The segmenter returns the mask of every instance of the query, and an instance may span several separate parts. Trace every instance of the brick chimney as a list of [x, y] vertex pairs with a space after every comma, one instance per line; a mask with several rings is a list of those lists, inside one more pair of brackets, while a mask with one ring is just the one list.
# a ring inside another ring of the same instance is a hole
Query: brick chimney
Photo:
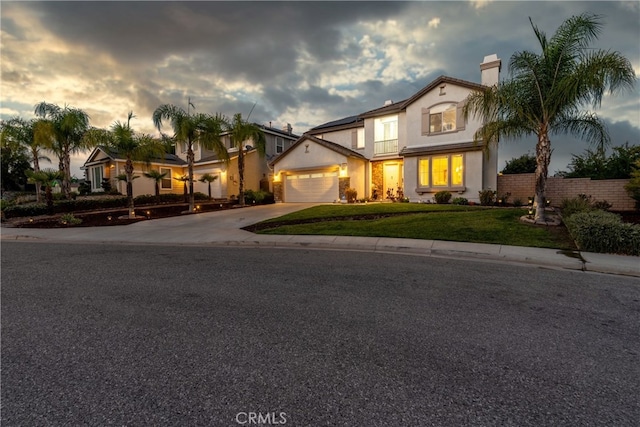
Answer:
[[499, 76], [501, 68], [501, 59], [498, 58], [497, 54], [491, 54], [484, 57], [483, 63], [480, 64], [481, 76], [481, 84], [487, 86], [491, 86], [496, 85], [499, 81]]

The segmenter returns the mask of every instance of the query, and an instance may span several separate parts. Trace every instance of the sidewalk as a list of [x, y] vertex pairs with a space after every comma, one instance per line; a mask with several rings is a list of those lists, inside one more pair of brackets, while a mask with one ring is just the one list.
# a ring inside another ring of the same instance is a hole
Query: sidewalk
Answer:
[[41, 241], [64, 242], [191, 245], [205, 245], [245, 247], [287, 248], [367, 251], [425, 256], [488, 260], [528, 264], [542, 267], [625, 275], [640, 277], [640, 257], [500, 245], [411, 239], [337, 236], [277, 235], [259, 235], [240, 229], [255, 223], [309, 207], [311, 204], [278, 204], [238, 209], [145, 221], [125, 226], [64, 228], [56, 229], [0, 228], [1, 241]]

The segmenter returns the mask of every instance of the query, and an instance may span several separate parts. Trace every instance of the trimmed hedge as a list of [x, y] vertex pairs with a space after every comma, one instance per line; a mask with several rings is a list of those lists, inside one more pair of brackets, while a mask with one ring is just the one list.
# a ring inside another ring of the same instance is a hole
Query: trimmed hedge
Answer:
[[630, 255], [640, 255], [640, 225], [631, 224], [622, 222], [620, 216], [612, 213], [599, 210], [579, 212], [564, 219], [566, 226], [579, 249], [590, 252], [605, 253], [612, 253]]
[[24, 217], [44, 215], [48, 214], [48, 210], [46, 204], [31, 204], [27, 205], [19, 205], [9, 206], [3, 210], [4, 216], [6, 219], [11, 218]]

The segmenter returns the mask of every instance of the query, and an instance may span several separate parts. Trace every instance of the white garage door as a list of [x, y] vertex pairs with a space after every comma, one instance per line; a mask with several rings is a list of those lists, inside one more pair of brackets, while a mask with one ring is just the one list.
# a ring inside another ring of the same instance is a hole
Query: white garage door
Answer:
[[286, 176], [284, 202], [333, 202], [338, 199], [339, 191], [338, 176], [338, 172], [329, 172], [327, 173], [311, 173], [291, 175]]

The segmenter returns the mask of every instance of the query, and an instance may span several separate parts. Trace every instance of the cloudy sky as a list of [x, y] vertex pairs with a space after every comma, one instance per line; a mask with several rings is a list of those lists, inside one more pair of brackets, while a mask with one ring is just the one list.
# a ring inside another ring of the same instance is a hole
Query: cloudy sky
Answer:
[[[15, 2], [1, 1], [1, 118], [33, 116], [33, 106], [42, 101], [81, 108], [89, 113], [92, 126], [107, 127], [116, 120], [124, 120], [131, 109], [138, 117], [132, 124], [136, 130], [155, 134], [151, 119], [152, 110], [167, 102], [185, 107], [189, 96], [199, 112], [247, 115], [253, 109], [250, 120], [279, 127], [290, 122], [298, 135], [317, 125], [382, 106], [385, 100], [404, 100], [442, 74], [479, 83], [479, 65], [487, 54], [496, 53], [504, 61], [501, 77], [506, 79], [508, 58], [516, 51], [537, 49], [529, 18], [550, 36], [565, 18], [584, 12], [601, 14], [604, 27], [595, 47], [619, 51], [631, 61], [636, 72], [640, 76], [640, 1], [605, 1], [504, 2], [487, 0], [443, 2], [118, 2]], [[640, 89], [637, 84], [634, 93], [606, 98], [597, 113], [607, 121], [614, 145], [625, 143], [640, 144]], [[550, 172], [565, 170], [572, 154], [581, 154], [587, 146], [580, 142], [560, 135], [551, 140], [554, 150]], [[534, 150], [534, 137], [500, 147], [500, 170], [508, 159]], [[73, 172], [79, 177], [83, 156], [73, 160]]]

